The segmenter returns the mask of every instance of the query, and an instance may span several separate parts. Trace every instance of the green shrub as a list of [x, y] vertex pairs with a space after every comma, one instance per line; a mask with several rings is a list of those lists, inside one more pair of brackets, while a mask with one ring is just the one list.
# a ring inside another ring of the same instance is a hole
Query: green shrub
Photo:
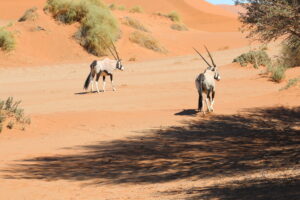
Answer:
[[31, 119], [29, 117], [25, 117], [23, 109], [19, 108], [21, 101], [14, 101], [13, 97], [8, 97], [7, 100], [3, 101], [4, 100], [0, 100], [0, 126], [1, 130], [3, 127], [3, 123], [4, 123], [6, 119], [10, 119], [10, 120], [6, 127], [10, 129], [14, 128], [15, 126], [20, 124], [24, 126], [25, 124], [29, 124], [31, 123]]
[[178, 23], [173, 24], [171, 25], [171, 29], [179, 31], [188, 31], [188, 29], [184, 24]]
[[50, 12], [54, 18], [64, 23], [69, 24], [76, 22], [79, 22], [81, 25], [79, 29], [75, 34], [75, 38], [78, 39], [79, 43], [89, 52], [93, 54], [98, 56], [106, 54], [107, 46], [111, 46], [110, 41], [115, 41], [119, 37], [120, 31], [119, 26], [116, 19], [112, 14], [107, 6], [99, 0], [80, 0], [76, 1], [68, 0], [48, 0], [45, 11]]
[[165, 15], [174, 22], [180, 22], [181, 20], [181, 16], [175, 11], [170, 12], [169, 14]]
[[284, 90], [294, 86], [297, 85], [298, 82], [300, 82], [300, 77], [297, 78], [291, 79], [290, 79], [285, 87], [284, 87], [279, 90]]
[[1, 27], [0, 28], [0, 48], [5, 51], [10, 51], [14, 49], [16, 44], [14, 36], [12, 33]]
[[284, 42], [283, 43], [281, 52], [283, 61], [287, 67], [291, 67], [300, 66], [300, 39], [296, 37], [291, 37], [291, 38]]
[[38, 16], [37, 11], [36, 13], [37, 9], [38, 8], [34, 7], [32, 8], [31, 8], [25, 11], [25, 12], [22, 17], [17, 21], [22, 22], [29, 20], [35, 20]]
[[271, 71], [270, 70], [271, 74], [271, 79], [275, 82], [279, 83], [280, 82], [285, 78], [285, 74], [286, 68], [281, 62], [278, 61], [274, 64], [272, 64]]
[[144, 12], [141, 6], [136, 6], [132, 7], [129, 11], [129, 12], [134, 13], [143, 13]]
[[126, 7], [124, 5], [120, 5], [119, 7], [118, 5], [118, 10], [122, 10], [120, 11], [126, 10]]
[[250, 51], [239, 56], [232, 61], [235, 62], [240, 63], [241, 66], [247, 66], [247, 64], [253, 64], [254, 68], [257, 68], [262, 65], [265, 66], [269, 65], [271, 61], [270, 57], [268, 55], [265, 51], [261, 50], [256, 50], [258, 51]]
[[137, 20], [133, 18], [129, 17], [125, 17], [123, 23], [124, 24], [125, 24], [134, 28], [138, 30], [140, 30], [145, 32], [149, 32], [149, 30], [142, 24]]
[[130, 40], [131, 41], [140, 45], [141, 46], [157, 52], [160, 52], [165, 53], [166, 51], [159, 43], [156, 39], [151, 36], [152, 35], [147, 34], [137, 31], [136, 31], [132, 33], [131, 34], [129, 38]]

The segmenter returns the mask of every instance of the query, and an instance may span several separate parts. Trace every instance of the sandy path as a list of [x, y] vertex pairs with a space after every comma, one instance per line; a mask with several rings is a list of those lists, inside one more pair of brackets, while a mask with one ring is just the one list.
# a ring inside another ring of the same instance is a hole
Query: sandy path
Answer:
[[[215, 187], [243, 180], [247, 181], [268, 176], [266, 183], [273, 184], [273, 179], [287, 176], [298, 177], [300, 173], [292, 167], [297, 167], [292, 158], [287, 162], [291, 155], [282, 150], [282, 156], [278, 158], [271, 153], [285, 145], [287, 151], [292, 148], [297, 151], [296, 145], [299, 140], [297, 130], [299, 115], [288, 109], [299, 105], [300, 93], [299, 89], [278, 92], [286, 83], [276, 84], [257, 74], [261, 71], [229, 64], [233, 57], [249, 49], [245, 48], [214, 52], [215, 60], [220, 66], [222, 81], [218, 83], [215, 112], [212, 116], [204, 118], [194, 113], [197, 97], [193, 81], [196, 75], [205, 68], [203, 64], [196, 56], [186, 56], [126, 65], [126, 71], [116, 73], [117, 92], [110, 91], [110, 83], [107, 84], [108, 91], [104, 93], [84, 94], [81, 89], [88, 72], [88, 64], [75, 64], [26, 68], [0, 68], [0, 98], [13, 96], [23, 101], [22, 105], [32, 117], [32, 125], [26, 132], [6, 131], [0, 135], [0, 199], [168, 199], [184, 199], [190, 197], [201, 199], [210, 191], [214, 194]], [[291, 134], [284, 144], [272, 142], [271, 138], [255, 134], [266, 131], [279, 135], [287, 131]], [[288, 120], [282, 121], [276, 113], [280, 113], [283, 119], [287, 113]], [[260, 164], [262, 158], [268, 160], [272, 164]], [[243, 141], [241, 146], [234, 144], [234, 139]], [[268, 148], [262, 148], [257, 144], [267, 144]], [[285, 168], [279, 175], [274, 171]], [[235, 132], [247, 139], [237, 138]], [[281, 111], [273, 107], [285, 106]], [[240, 159], [249, 154], [248, 160]], [[270, 154], [261, 154], [267, 149]], [[245, 109], [257, 109], [251, 110], [244, 114]], [[221, 173], [220, 166], [226, 166]], [[297, 69], [293, 76], [300, 74]], [[241, 116], [231, 115], [241, 112]], [[192, 130], [199, 132], [197, 137]], [[284, 164], [276, 165], [275, 161]], [[216, 128], [212, 123], [219, 124]], [[215, 147], [213, 151], [206, 150]], [[259, 149], [254, 154], [253, 149]], [[207, 139], [207, 144], [202, 141]]]

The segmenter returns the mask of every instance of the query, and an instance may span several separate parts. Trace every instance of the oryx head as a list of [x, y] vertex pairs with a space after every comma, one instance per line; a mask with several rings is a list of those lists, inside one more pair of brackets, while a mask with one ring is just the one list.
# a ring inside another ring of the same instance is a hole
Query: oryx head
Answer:
[[201, 53], [194, 48], [193, 48], [200, 56], [206, 63], [208, 66], [207, 70], [209, 70], [213, 72], [214, 72], [214, 79], [218, 81], [221, 79], [220, 75], [217, 69], [217, 67], [209, 51], [206, 46], [204, 46], [211, 60], [212, 64], [209, 63], [201, 54]]

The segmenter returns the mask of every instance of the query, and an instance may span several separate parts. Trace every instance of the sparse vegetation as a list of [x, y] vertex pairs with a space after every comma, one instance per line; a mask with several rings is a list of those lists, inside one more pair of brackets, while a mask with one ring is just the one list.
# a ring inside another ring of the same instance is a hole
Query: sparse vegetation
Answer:
[[166, 51], [166, 49], [161, 46], [157, 40], [150, 35], [145, 33], [143, 33], [139, 31], [132, 32], [129, 38], [130, 40], [131, 41], [138, 44], [143, 47], [153, 50], [153, 51], [165, 53]]
[[25, 11], [25, 12], [22, 17], [17, 21], [22, 22], [30, 20], [35, 20], [38, 16], [37, 11], [36, 13], [37, 9], [38, 8], [35, 7], [31, 8]]
[[241, 64], [241, 66], [248, 66], [246, 65], [251, 64], [255, 67], [253, 68], [257, 68], [262, 65], [264, 66], [268, 66], [270, 64], [271, 60], [267, 53], [263, 50], [260, 50], [254, 51], [253, 50], [246, 53], [242, 54], [233, 60], [233, 62], [236, 62]]
[[5, 121], [9, 120], [9, 121], [6, 126], [7, 128], [12, 129], [15, 127], [18, 127], [18, 125], [21, 125], [21, 127], [25, 127], [26, 123], [27, 125], [31, 123], [31, 119], [30, 118], [25, 116], [24, 114], [24, 110], [18, 107], [20, 106], [21, 101], [14, 101], [13, 97], [10, 97], [6, 100], [0, 100], [0, 133], [3, 129], [3, 125], [5, 124]]
[[281, 90], [285, 90], [296, 85], [298, 85], [296, 84], [300, 82], [300, 77], [297, 78], [294, 78], [289, 80], [286, 86], [280, 89]]
[[8, 32], [5, 28], [1, 27], [0, 28], [0, 49], [4, 50], [5, 51], [10, 51], [14, 49], [16, 44], [14, 35], [9, 31]]
[[119, 5], [118, 7], [118, 11], [119, 10], [123, 11], [127, 9], [126, 8], [124, 5]]
[[169, 14], [165, 15], [174, 22], [180, 22], [181, 20], [181, 16], [179, 15], [180, 14], [175, 11], [170, 12]]
[[76, 22], [79, 22], [81, 25], [78, 31], [75, 35], [75, 37], [86, 50], [91, 53], [98, 56], [106, 54], [107, 46], [111, 45], [110, 44], [110, 40], [115, 41], [119, 36], [120, 32], [118, 24], [116, 18], [112, 14], [109, 9], [102, 1], [98, 0], [80, 0], [76, 1], [68, 0], [48, 0], [44, 11], [50, 12], [54, 18], [64, 23], [69, 24]]
[[146, 32], [149, 32], [149, 30], [142, 24], [137, 20], [133, 18], [129, 17], [125, 17], [123, 21], [123, 23], [136, 29], [139, 30]]
[[129, 11], [129, 12], [134, 13], [143, 13], [144, 12], [142, 7], [140, 6], [136, 6], [132, 7]]
[[128, 61], [134, 62], [135, 60], [136, 62], [136, 57], [130, 57]]
[[117, 5], [114, 3], [113, 3], [108, 6], [111, 10], [116, 10], [117, 9]]
[[179, 31], [188, 31], [188, 29], [184, 24], [180, 23], [175, 23], [171, 25], [171, 29], [173, 29]]
[[285, 77], [286, 66], [285, 68], [282, 64], [278, 63], [279, 64], [275, 64], [272, 66], [271, 75], [271, 79], [276, 82], [278, 83], [282, 81]]
[[281, 55], [282, 53], [282, 58], [286, 66], [291, 67], [300, 66], [300, 39], [296, 37], [292, 37], [288, 40], [286, 41], [282, 44], [282, 48]]

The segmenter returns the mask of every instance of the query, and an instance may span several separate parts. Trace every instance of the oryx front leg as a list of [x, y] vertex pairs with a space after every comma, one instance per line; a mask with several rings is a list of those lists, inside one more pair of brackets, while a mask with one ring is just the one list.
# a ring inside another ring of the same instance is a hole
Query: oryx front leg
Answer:
[[212, 102], [210, 95], [211, 91], [208, 91], [206, 99], [207, 110], [208, 112], [212, 112], [213, 110], [211, 106], [211, 102]]
[[212, 113], [214, 110], [213, 108], [214, 104], [215, 91], [212, 91], [211, 105], [211, 107]]
[[115, 86], [114, 88], [113, 75], [111, 74], [110, 73], [110, 77], [112, 89], [114, 91], [116, 91]]
[[106, 79], [105, 81], [106, 77], [107, 76], [103, 76], [102, 90], [104, 92], [105, 92], [106, 84]]
[[100, 93], [99, 88], [99, 84], [98, 83], [100, 75], [98, 74], [97, 73], [96, 81], [96, 85], [97, 93]]

